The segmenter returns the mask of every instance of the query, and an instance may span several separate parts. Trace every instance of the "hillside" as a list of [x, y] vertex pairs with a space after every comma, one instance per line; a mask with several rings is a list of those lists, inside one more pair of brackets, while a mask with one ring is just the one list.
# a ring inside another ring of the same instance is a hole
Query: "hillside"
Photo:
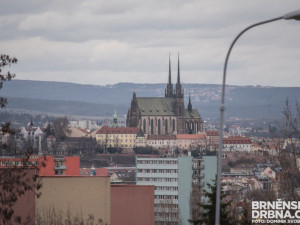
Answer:
[[[15, 80], [5, 83], [1, 90], [0, 95], [8, 98], [8, 109], [32, 111], [73, 115], [111, 117], [115, 107], [120, 115], [126, 115], [134, 90], [138, 97], [153, 97], [164, 96], [165, 84], [144, 84], [122, 83], [103, 86], [75, 84], [71, 83], [20, 80]], [[289, 88], [253, 86], [227, 86], [226, 95], [226, 117], [254, 118], [273, 117], [281, 117], [281, 112], [287, 98], [294, 102], [300, 95], [300, 88], [296, 87]], [[185, 102], [188, 103], [188, 96], [190, 93], [192, 99], [193, 107], [198, 108], [203, 118], [217, 118], [219, 114], [220, 95], [221, 85], [207, 84], [183, 84], [185, 95]]]

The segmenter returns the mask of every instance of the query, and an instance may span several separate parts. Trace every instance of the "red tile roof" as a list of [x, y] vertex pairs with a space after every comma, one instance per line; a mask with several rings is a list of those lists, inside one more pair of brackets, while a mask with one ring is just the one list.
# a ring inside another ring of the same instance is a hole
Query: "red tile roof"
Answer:
[[176, 137], [178, 139], [206, 139], [206, 135], [204, 134], [177, 134]]
[[227, 138], [224, 138], [223, 140], [223, 144], [251, 144], [251, 139], [246, 137], [236, 136], [231, 136]]
[[217, 131], [206, 131], [206, 135], [209, 136], [219, 136], [219, 132]]
[[97, 134], [137, 134], [140, 130], [139, 128], [135, 127], [110, 127], [104, 126], [100, 128], [96, 133]]
[[79, 130], [84, 133], [89, 134], [89, 133], [86, 129], [80, 128], [76, 128]]

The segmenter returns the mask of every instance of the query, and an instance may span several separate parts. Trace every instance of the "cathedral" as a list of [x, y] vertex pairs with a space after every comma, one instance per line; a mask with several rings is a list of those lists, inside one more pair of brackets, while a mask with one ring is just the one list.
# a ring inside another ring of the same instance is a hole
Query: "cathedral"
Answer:
[[195, 134], [203, 131], [203, 121], [197, 109], [193, 109], [190, 97], [189, 98], [187, 109], [185, 109], [184, 98], [184, 91], [180, 82], [180, 72], [179, 55], [178, 58], [178, 67], [177, 82], [174, 89], [171, 80], [171, 63], [169, 57], [169, 70], [168, 83], [165, 92], [165, 97], [137, 97], [134, 91], [130, 108], [127, 115], [126, 126], [129, 127], [139, 127], [145, 134], [152, 135], [184, 134], [185, 133]]

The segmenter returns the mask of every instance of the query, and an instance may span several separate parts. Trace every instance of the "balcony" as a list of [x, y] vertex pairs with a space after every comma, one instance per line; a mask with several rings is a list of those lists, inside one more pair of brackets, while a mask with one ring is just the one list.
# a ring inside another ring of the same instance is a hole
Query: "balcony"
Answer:
[[62, 165], [60, 166], [55, 166], [54, 169], [57, 170], [66, 170], [66, 166]]

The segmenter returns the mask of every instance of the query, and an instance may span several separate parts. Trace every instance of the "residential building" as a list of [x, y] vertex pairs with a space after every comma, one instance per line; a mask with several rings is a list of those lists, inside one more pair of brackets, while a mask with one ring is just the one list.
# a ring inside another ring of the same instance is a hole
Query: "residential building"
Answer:
[[40, 127], [34, 127], [32, 122], [31, 122], [29, 127], [25, 128], [26, 127], [21, 127], [20, 135], [25, 139], [24, 140], [28, 141], [31, 146], [35, 149], [38, 149], [38, 153], [41, 154], [42, 154], [42, 151], [41, 142], [44, 135], [44, 133]]
[[231, 136], [227, 138], [224, 138], [223, 141], [223, 151], [235, 151], [246, 152], [250, 152], [252, 149], [252, 144], [251, 139], [247, 137], [237, 136]]
[[136, 147], [146, 147], [147, 141], [147, 134], [144, 134], [144, 133], [140, 131], [137, 135], [136, 138]]
[[174, 151], [176, 147], [176, 135], [148, 135], [146, 145], [149, 146], [159, 149], [161, 148], [166, 150], [170, 150], [170, 152], [174, 152]]
[[197, 134], [177, 134], [176, 137], [177, 143], [177, 147], [181, 150], [203, 150], [206, 148], [207, 142], [207, 138], [205, 133], [199, 133]]
[[69, 122], [70, 126], [71, 127], [75, 127], [79, 128], [86, 129], [90, 130], [99, 129], [100, 127], [97, 123], [96, 121], [86, 120], [79, 120], [75, 121], [71, 121]]
[[90, 137], [89, 132], [88, 130], [82, 128], [76, 127], [71, 127], [70, 129], [69, 127], [70, 133], [65, 134], [67, 135], [67, 137], [74, 138]]
[[276, 164], [257, 164], [257, 165], [253, 170], [255, 177], [253, 180], [256, 179], [256, 181], [252, 186], [252, 190], [255, 189], [262, 189], [268, 191], [273, 190], [277, 195], [278, 193], [278, 185], [279, 173], [280, 173], [282, 169], [280, 165]]
[[[39, 175], [42, 176], [66, 175], [68, 176], [77, 175], [77, 177], [80, 173], [80, 157], [78, 156], [70, 156], [55, 158], [57, 157], [50, 156], [32, 155], [26, 163], [29, 168], [38, 168], [39, 170]], [[25, 162], [23, 158], [17, 157], [4, 157], [0, 158], [0, 168], [19, 167], [23, 167]]]
[[173, 85], [171, 81], [171, 63], [169, 58], [169, 72], [168, 83], [165, 92], [165, 97], [137, 97], [134, 91], [130, 108], [127, 115], [126, 126], [131, 127], [138, 127], [145, 133], [149, 135], [165, 135], [187, 133], [193, 133], [195, 134], [203, 131], [203, 121], [197, 109], [193, 109], [190, 97], [187, 109], [185, 109], [184, 98], [184, 91], [180, 79], [180, 75], [179, 56], [178, 59], [178, 70], [176, 87], [173, 90]]
[[207, 145], [209, 150], [212, 151], [216, 151], [218, 149], [219, 141], [219, 132], [215, 130], [210, 130], [212, 131], [207, 131], [205, 132], [207, 137]]
[[155, 224], [189, 224], [188, 220], [190, 219], [190, 195], [192, 190], [193, 176], [193, 158], [190, 156], [182, 156], [175, 158], [162, 158], [136, 157], [136, 181], [137, 185], [154, 185], [155, 187], [154, 197], [155, 209]]
[[98, 130], [96, 134], [96, 140], [101, 146], [106, 147], [111, 147], [130, 148], [134, 148], [136, 144], [136, 139], [137, 135], [140, 131], [140, 129], [136, 127], [110, 127], [104, 126]]
[[154, 225], [154, 186], [134, 185], [111, 185], [111, 225]]

